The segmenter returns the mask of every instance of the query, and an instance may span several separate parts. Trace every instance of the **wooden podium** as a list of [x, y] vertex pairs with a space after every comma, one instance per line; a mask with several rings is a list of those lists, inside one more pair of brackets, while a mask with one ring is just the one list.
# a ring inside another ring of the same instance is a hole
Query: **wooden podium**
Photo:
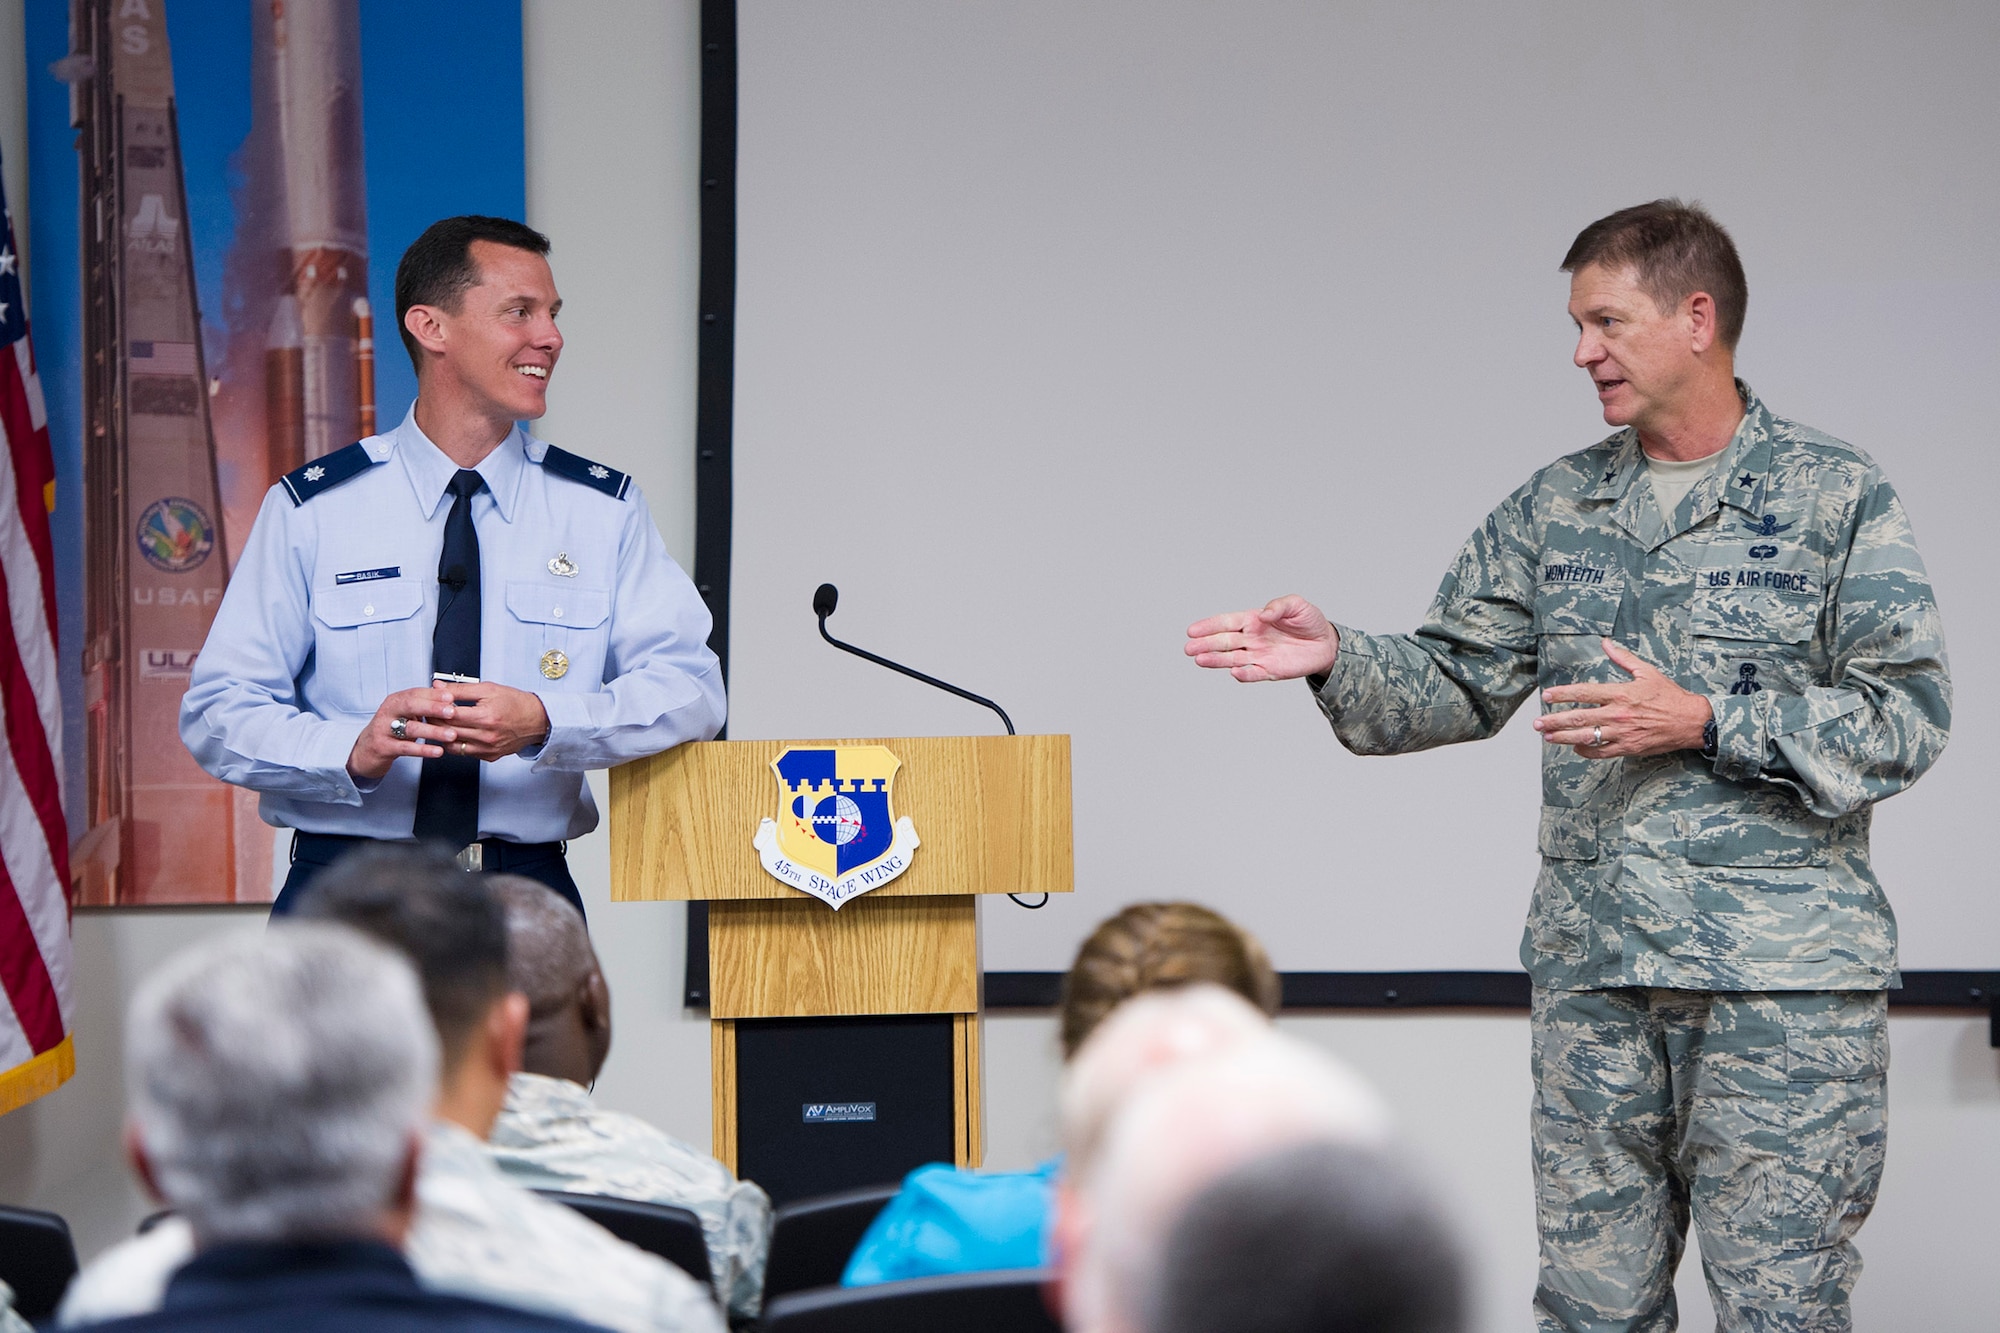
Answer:
[[[1073, 889], [1069, 737], [1042, 735], [801, 742], [737, 741], [694, 743], [611, 770], [612, 900], [701, 900], [709, 903], [714, 1153], [779, 1197], [884, 1181], [947, 1153], [962, 1166], [982, 1161], [981, 972], [977, 895], [1063, 893]], [[910, 818], [920, 841], [902, 875], [834, 909], [766, 872], [753, 845], [760, 821], [780, 815], [783, 800], [772, 762], [786, 749], [883, 745], [901, 762], [890, 791], [895, 816]], [[814, 1108], [878, 1115], [882, 1120], [832, 1135], [810, 1126]], [[794, 1189], [777, 1179], [804, 1161]], [[867, 1096], [874, 1077], [890, 1100]]]

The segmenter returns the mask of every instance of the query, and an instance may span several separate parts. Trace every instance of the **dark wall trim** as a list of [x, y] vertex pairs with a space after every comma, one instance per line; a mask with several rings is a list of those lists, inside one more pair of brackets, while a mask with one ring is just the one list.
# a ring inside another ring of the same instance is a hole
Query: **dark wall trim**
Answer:
[[[698, 296], [698, 373], [695, 485], [696, 509], [694, 580], [712, 615], [710, 643], [728, 677], [733, 506], [733, 388], [736, 222], [737, 100], [737, 9], [735, 0], [703, 0], [701, 14], [700, 264]], [[684, 1005], [706, 1008], [709, 990], [706, 903], [688, 904]]]
[[[1526, 972], [1459, 972], [1290, 972], [1281, 974], [1284, 1010], [1479, 1008], [1526, 1010], [1531, 992]], [[988, 1010], [1049, 1008], [1059, 1004], [1062, 972], [986, 972], [985, 977], [985, 1005]]]
[[726, 678], [729, 661], [729, 599], [733, 517], [732, 472], [733, 388], [736, 219], [737, 91], [736, 7], [733, 0], [704, 0], [702, 7], [702, 87], [698, 365], [695, 565], [693, 576], [714, 620], [709, 644], [720, 658]]
[[[1529, 1006], [1530, 984], [1525, 972], [1290, 972], [1281, 974], [1284, 1010], [1486, 1008], [1524, 1010]], [[1905, 971], [1902, 988], [1888, 992], [1893, 1009], [1987, 1011], [1994, 1016], [1993, 1044], [2000, 1047], [2000, 971]], [[1052, 1009], [1060, 1002], [1061, 972], [986, 972], [985, 1005], [988, 1010]]]

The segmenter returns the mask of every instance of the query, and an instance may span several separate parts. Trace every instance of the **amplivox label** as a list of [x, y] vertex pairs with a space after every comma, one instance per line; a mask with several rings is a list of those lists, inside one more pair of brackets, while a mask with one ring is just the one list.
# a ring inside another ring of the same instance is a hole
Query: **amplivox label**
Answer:
[[808, 1123], [855, 1122], [874, 1122], [877, 1118], [875, 1102], [848, 1102], [844, 1103], [807, 1103], [803, 1105], [803, 1122]]

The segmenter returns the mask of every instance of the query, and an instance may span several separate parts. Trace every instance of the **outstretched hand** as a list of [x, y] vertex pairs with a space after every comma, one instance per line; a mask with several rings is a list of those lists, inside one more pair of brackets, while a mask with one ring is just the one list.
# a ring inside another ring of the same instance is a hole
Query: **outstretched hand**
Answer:
[[1608, 659], [1633, 679], [1615, 684], [1579, 684], [1556, 686], [1542, 692], [1543, 703], [1584, 705], [1546, 713], [1535, 719], [1534, 725], [1548, 743], [1572, 746], [1578, 755], [1593, 759], [1652, 755], [1702, 747], [1702, 732], [1713, 713], [1708, 699], [1683, 689], [1650, 664], [1609, 638], [1602, 641]]
[[1228, 613], [1199, 621], [1188, 628], [1185, 652], [1202, 668], [1227, 669], [1237, 681], [1252, 682], [1302, 678], [1330, 671], [1338, 651], [1338, 633], [1317, 607], [1294, 594], [1275, 599], [1259, 610]]

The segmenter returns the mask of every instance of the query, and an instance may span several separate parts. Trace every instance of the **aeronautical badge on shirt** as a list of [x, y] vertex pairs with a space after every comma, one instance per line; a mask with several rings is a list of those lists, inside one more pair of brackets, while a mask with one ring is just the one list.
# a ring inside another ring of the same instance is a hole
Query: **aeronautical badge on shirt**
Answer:
[[777, 817], [762, 818], [753, 843], [764, 867], [774, 877], [839, 909], [845, 903], [896, 878], [908, 869], [919, 841], [909, 817], [894, 817], [890, 791], [901, 762], [884, 746], [790, 747], [770, 763], [779, 787], [780, 803]]

